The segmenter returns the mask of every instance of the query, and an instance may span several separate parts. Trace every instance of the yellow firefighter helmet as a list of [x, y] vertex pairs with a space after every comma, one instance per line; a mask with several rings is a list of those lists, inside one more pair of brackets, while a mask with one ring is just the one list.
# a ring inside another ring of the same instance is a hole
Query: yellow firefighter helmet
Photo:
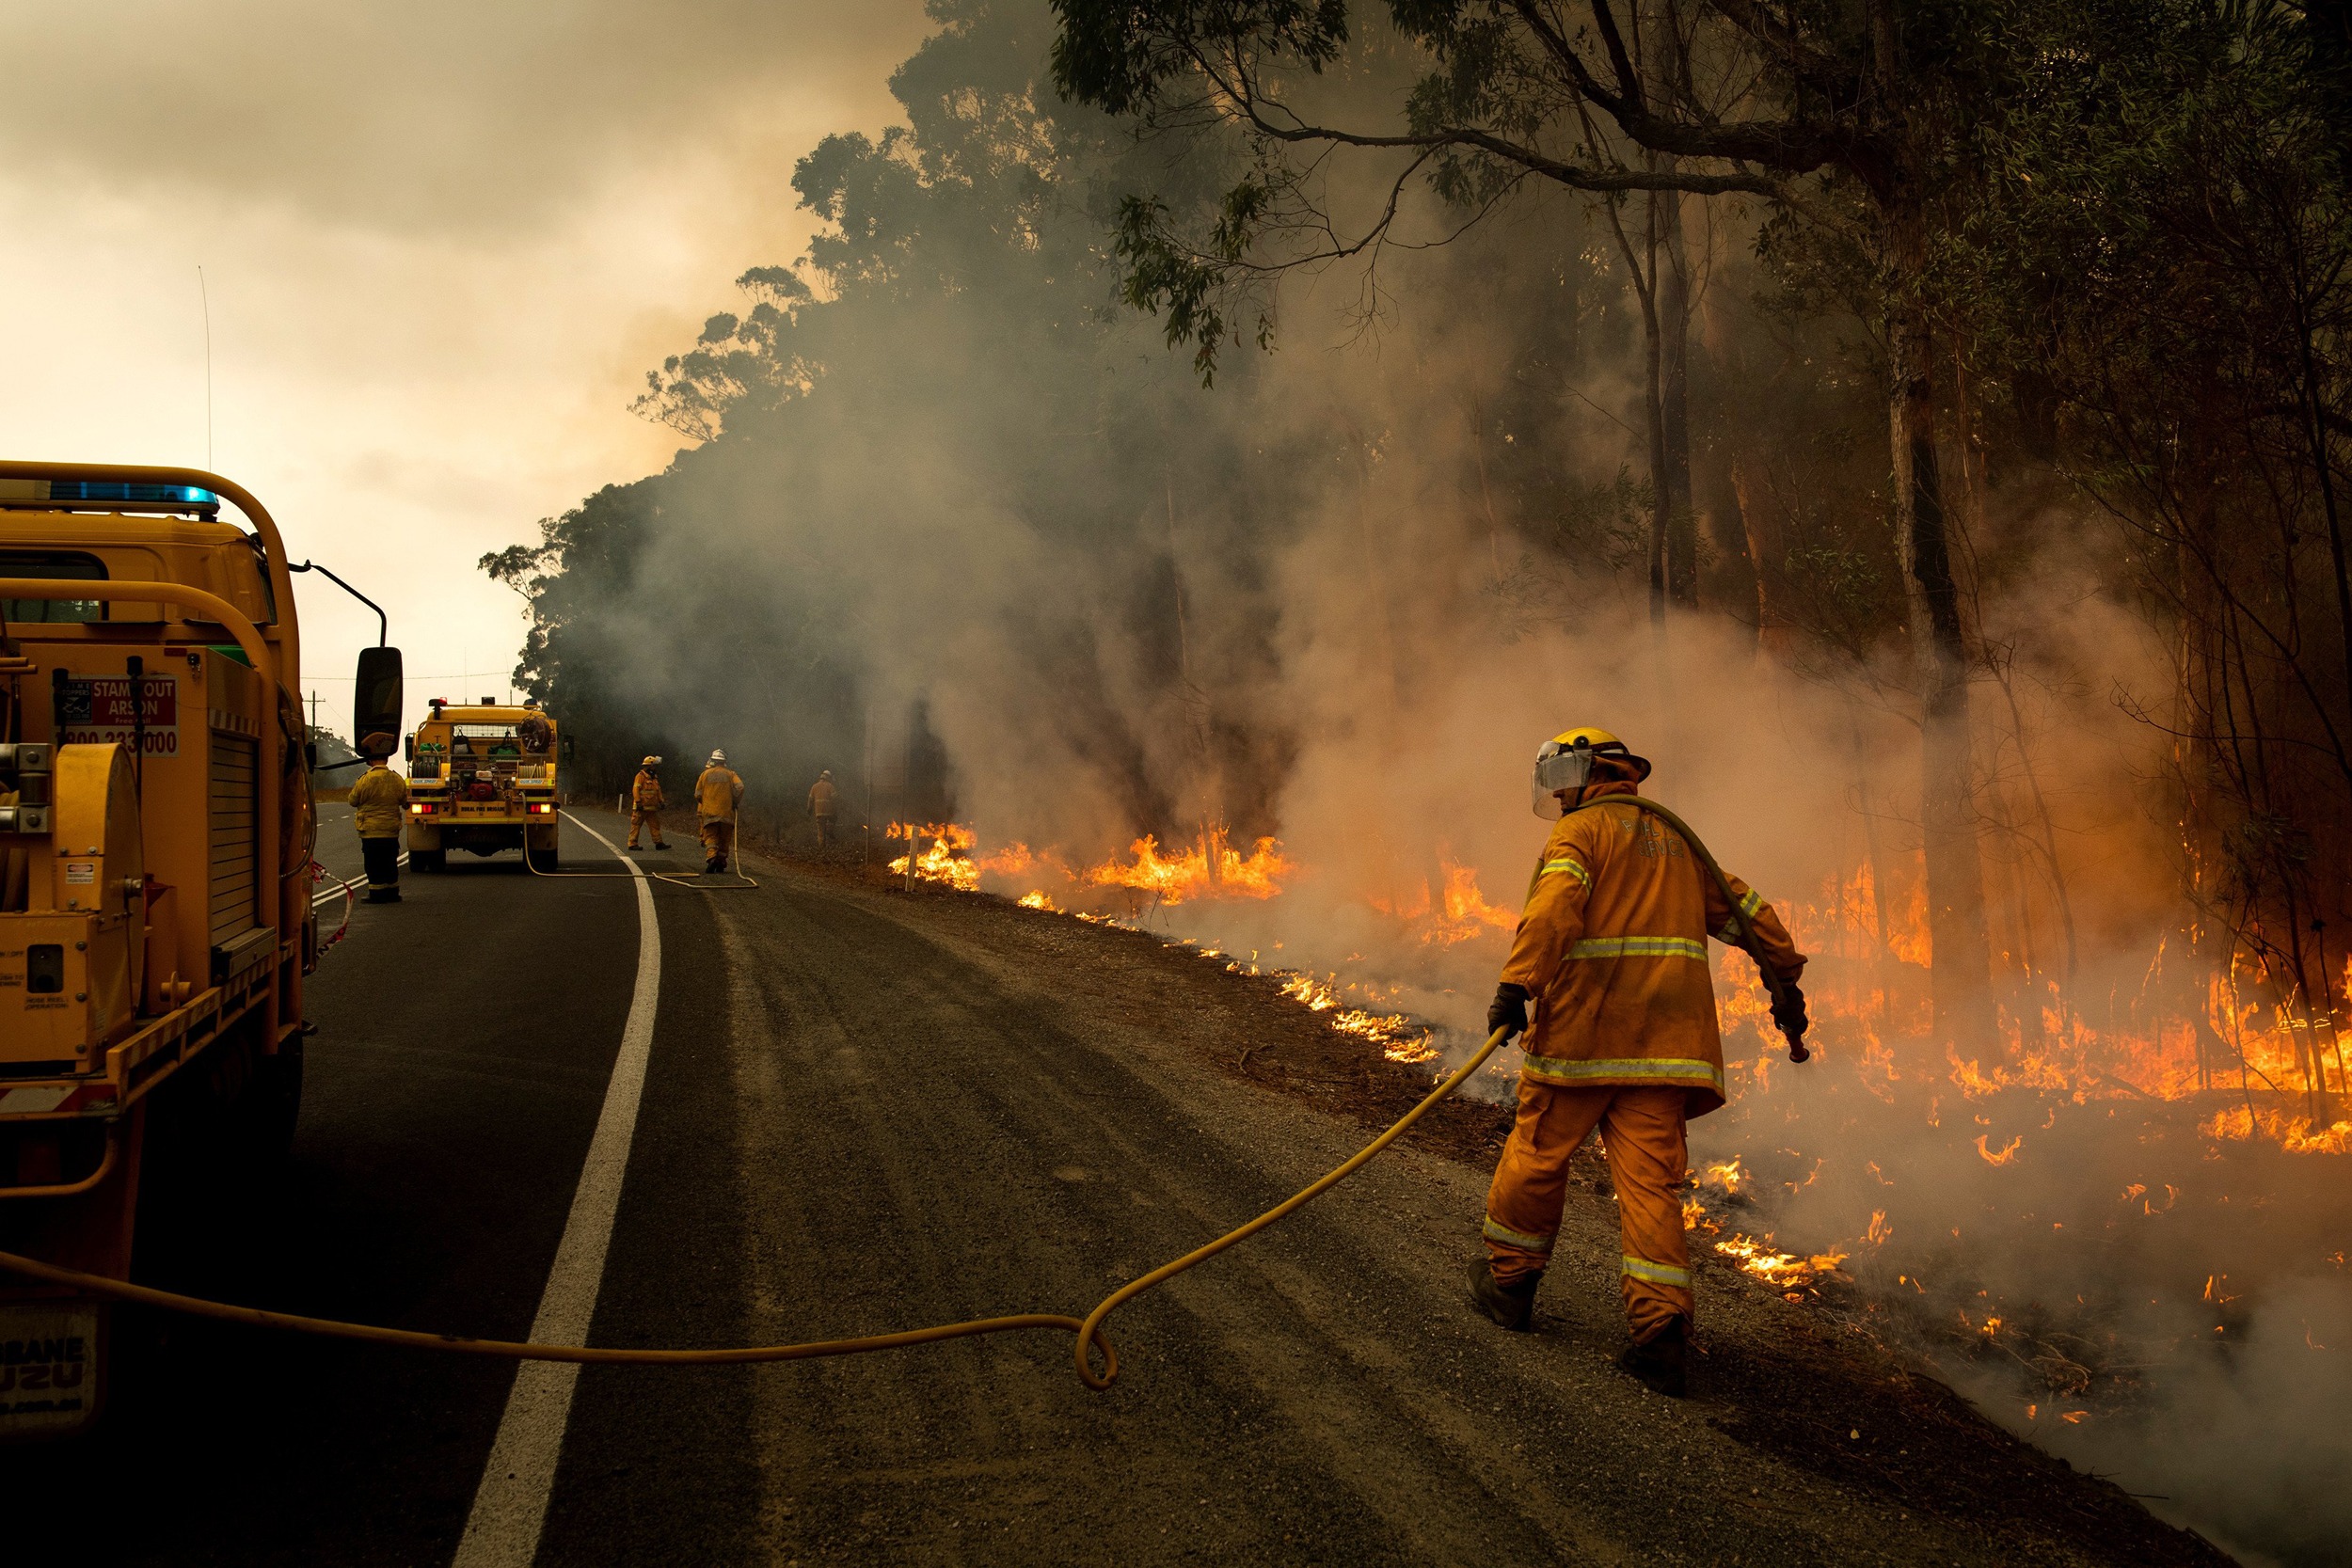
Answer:
[[1609, 757], [1633, 767], [1637, 783], [1647, 778], [1653, 769], [1649, 761], [1634, 753], [1613, 734], [1594, 726], [1578, 726], [1563, 732], [1540, 747], [1531, 783], [1533, 808], [1539, 816], [1554, 820], [1565, 813], [1560, 794], [1571, 791], [1581, 794], [1588, 781], [1595, 757]]

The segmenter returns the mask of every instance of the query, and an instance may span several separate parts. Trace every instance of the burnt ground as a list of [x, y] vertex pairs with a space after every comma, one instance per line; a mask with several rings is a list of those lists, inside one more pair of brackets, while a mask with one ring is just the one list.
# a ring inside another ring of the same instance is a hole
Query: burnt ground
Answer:
[[[1270, 1428], [1286, 1469], [1304, 1468], [1303, 1513], [1273, 1513], [1199, 1544], [1213, 1560], [2221, 1563], [2230, 1560], [2199, 1537], [2158, 1521], [2122, 1491], [2013, 1438], [1910, 1361], [1831, 1314], [1791, 1303], [1709, 1253], [1697, 1263], [1701, 1325], [1693, 1400], [1667, 1402], [1618, 1375], [1614, 1205], [1597, 1164], [1576, 1191], [1533, 1336], [1505, 1336], [1467, 1309], [1460, 1282], [1504, 1119], [1492, 1103], [1441, 1104], [1391, 1153], [1300, 1216], [1111, 1320], [1130, 1371], [1102, 1403], [1148, 1427], [1230, 1397], [1229, 1416], [1178, 1440], [1207, 1494], [1176, 1516], [1249, 1509], [1239, 1471], [1211, 1457]], [[979, 1033], [1046, 1077], [992, 1086], [988, 1101], [1052, 1087], [1066, 1108], [1048, 1138], [1016, 1131], [1063, 1196], [1125, 1186], [1129, 1198], [1077, 1223], [1080, 1254], [1112, 1260], [1091, 1282], [1086, 1267], [1047, 1269], [1077, 1291], [1040, 1288], [990, 1307], [1083, 1310], [1079, 1297], [1186, 1250], [1319, 1174], [1427, 1093], [1428, 1069], [1391, 1063], [1254, 976], [1143, 933], [1029, 911], [993, 897], [904, 892], [846, 867], [769, 866], [815, 929], [770, 932], [749, 901], [720, 907], [733, 968], [762, 975], [734, 1005], [738, 1031], [803, 1027], [801, 990], [832, 965], [872, 964], [911, 990], [953, 974], [989, 992]], [[851, 1560], [867, 1541], [799, 1487], [802, 1560]], [[1294, 1556], [1332, 1516], [1307, 1500], [1319, 1492], [1342, 1514], [1380, 1495], [1383, 1528], [1353, 1537], [1348, 1550]], [[1091, 1560], [1064, 1531], [1049, 1529], [988, 1560]], [[925, 1117], [968, 1087], [915, 1069], [902, 1090]], [[1030, 1394], [1059, 1407], [1076, 1391], [1055, 1344]], [[1151, 1132], [1087, 1123], [1147, 1110]], [[1054, 1138], [1099, 1150], [1057, 1165]], [[913, 1202], [906, 1223], [935, 1227], [946, 1215]], [[870, 1070], [902, 1071], [886, 1046]], [[1251, 1326], [1218, 1329], [1224, 1311]]]

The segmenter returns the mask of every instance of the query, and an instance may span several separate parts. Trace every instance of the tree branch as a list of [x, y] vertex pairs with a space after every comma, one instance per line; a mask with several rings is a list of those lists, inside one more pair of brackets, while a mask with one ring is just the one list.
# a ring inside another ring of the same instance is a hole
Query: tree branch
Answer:
[[1428, 154], [1450, 147], [1479, 150], [1572, 188], [1603, 194], [1669, 190], [1708, 195], [1740, 192], [1776, 198], [1782, 194], [1780, 184], [1767, 176], [1743, 170], [1719, 174], [1621, 168], [1607, 172], [1563, 161], [1536, 149], [1474, 127], [1454, 127], [1425, 133], [1387, 135], [1365, 135], [1300, 120], [1284, 108], [1288, 123], [1278, 123], [1262, 111], [1262, 101], [1243, 83], [1219, 83], [1231, 102], [1254, 131], [1270, 139], [1289, 144], [1321, 143], [1372, 150], [1408, 150]]
[[[1648, 150], [1678, 156], [1754, 164], [1786, 174], [1804, 173], [1831, 164], [1851, 165], [1858, 162], [1849, 130], [1803, 119], [1694, 122], [1656, 114], [1640, 94], [1637, 76], [1630, 93], [1612, 91], [1597, 78], [1575, 47], [1544, 14], [1537, 0], [1512, 0], [1513, 9], [1543, 45], [1546, 53], [1567, 73], [1574, 90], [1601, 108], [1631, 140]], [[1612, 56], [1622, 56], [1625, 49], [1604, 0], [1593, 0], [1597, 21], [1602, 22], [1605, 38], [1614, 40]], [[1629, 59], [1615, 67], [1621, 80], [1631, 68]]]
[[1632, 63], [1608, 0], [1589, 0], [1590, 8], [1612, 63], [1625, 102], [1637, 113], [1647, 114], [1648, 108], [1639, 75]]

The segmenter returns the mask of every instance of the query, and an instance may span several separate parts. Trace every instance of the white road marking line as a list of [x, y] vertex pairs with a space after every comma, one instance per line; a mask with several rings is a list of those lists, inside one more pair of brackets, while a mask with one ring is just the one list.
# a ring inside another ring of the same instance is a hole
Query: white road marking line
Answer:
[[[642, 1097], [659, 998], [660, 942], [655, 906], [646, 874], [610, 841], [574, 817], [571, 821], [620, 859], [635, 878], [641, 942], [634, 993], [602, 1110], [530, 1338], [535, 1342], [583, 1345], [592, 1323]], [[536, 1557], [580, 1369], [576, 1363], [521, 1362], [453, 1568], [529, 1568]]]
[[[313, 896], [312, 907], [315, 911], [327, 902], [363, 885], [366, 879], [364, 873], [357, 877], [335, 883]], [[409, 864], [409, 853], [404, 850], [397, 858], [396, 863], [403, 868]]]

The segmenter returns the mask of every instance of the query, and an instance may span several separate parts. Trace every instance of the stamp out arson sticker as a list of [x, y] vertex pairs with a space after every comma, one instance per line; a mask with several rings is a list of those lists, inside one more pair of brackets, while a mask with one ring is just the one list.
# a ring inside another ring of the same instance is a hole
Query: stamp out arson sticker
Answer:
[[142, 712], [134, 712], [130, 676], [75, 678], [64, 681], [60, 697], [58, 743], [141, 745], [146, 756], [178, 755], [177, 678], [170, 674], [146, 674], [140, 679]]

